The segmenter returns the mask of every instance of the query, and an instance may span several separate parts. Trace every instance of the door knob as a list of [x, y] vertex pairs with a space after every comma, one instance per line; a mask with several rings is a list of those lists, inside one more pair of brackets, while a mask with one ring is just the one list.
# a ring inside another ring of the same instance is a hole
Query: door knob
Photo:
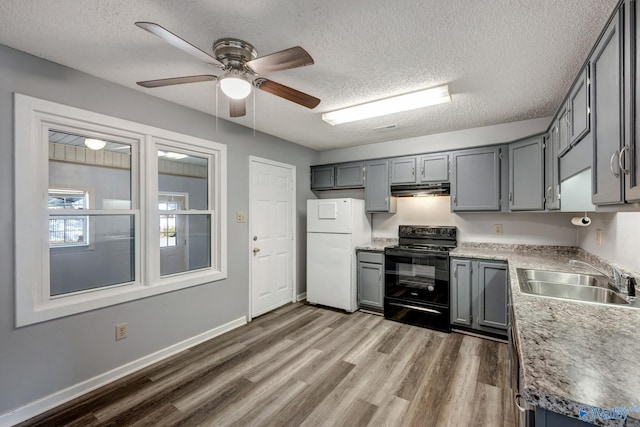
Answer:
[[259, 252], [261, 250], [258, 248], [253, 248], [253, 253], [255, 254]]

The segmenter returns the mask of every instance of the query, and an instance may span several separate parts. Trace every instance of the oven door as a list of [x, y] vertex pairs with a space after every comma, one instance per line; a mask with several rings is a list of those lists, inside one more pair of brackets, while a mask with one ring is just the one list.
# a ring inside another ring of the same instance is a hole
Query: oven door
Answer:
[[400, 249], [390, 249], [385, 252], [385, 297], [420, 303], [434, 304], [448, 308], [449, 304], [449, 259], [448, 254], [440, 254], [408, 251]]

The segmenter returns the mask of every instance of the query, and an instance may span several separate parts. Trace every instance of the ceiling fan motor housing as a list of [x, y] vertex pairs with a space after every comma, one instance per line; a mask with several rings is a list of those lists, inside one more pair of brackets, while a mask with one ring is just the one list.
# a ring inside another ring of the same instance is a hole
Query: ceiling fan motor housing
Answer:
[[228, 38], [216, 40], [213, 45], [213, 53], [216, 58], [225, 65], [225, 71], [232, 70], [244, 71], [248, 69], [243, 65], [247, 62], [257, 58], [257, 51], [252, 45], [240, 39]]

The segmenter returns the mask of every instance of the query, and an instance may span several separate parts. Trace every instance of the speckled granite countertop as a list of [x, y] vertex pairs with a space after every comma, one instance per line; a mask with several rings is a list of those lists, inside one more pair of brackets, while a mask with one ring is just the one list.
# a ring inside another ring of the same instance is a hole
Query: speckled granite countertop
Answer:
[[398, 238], [386, 238], [374, 237], [370, 245], [364, 246], [357, 246], [355, 250], [374, 251], [380, 251], [380, 252], [384, 251], [385, 247], [389, 246], [393, 246], [398, 244]]
[[[573, 267], [568, 264], [570, 259], [580, 259], [602, 267], [602, 260], [580, 249], [566, 247], [468, 244], [463, 243], [449, 255], [457, 257], [504, 260], [508, 261], [514, 316], [514, 323], [521, 354], [524, 386], [524, 396], [527, 401], [542, 408], [578, 419], [580, 408], [584, 405], [600, 408], [640, 407], [640, 309], [609, 306], [548, 298], [525, 294], [520, 291], [517, 273], [518, 268], [595, 273], [586, 267]], [[592, 422], [597, 425], [618, 426], [640, 426], [640, 412], [630, 413], [625, 424], [620, 420], [603, 420], [597, 417]], [[637, 277], [639, 273], [626, 270]]]

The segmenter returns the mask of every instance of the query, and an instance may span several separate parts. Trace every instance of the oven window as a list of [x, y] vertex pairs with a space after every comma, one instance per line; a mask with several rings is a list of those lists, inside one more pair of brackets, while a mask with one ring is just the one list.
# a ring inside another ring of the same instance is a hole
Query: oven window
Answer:
[[426, 288], [430, 285], [435, 285], [435, 266], [411, 263], [412, 264], [401, 262], [397, 264], [398, 280], [400, 285], [422, 288]]
[[439, 255], [419, 256], [392, 254], [386, 254], [385, 259], [385, 297], [390, 298], [408, 300], [424, 303], [438, 304], [444, 306], [448, 306], [449, 300], [449, 278], [448, 257]]

